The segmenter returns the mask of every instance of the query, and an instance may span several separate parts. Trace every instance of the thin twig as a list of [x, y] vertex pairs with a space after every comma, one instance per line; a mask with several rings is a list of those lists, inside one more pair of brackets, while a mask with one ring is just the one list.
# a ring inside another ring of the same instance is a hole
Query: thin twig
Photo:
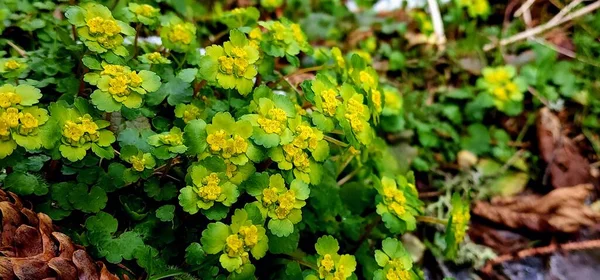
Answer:
[[350, 146], [348, 144], [341, 141], [337, 139], [331, 137], [325, 134], [323, 139], [333, 144], [337, 145], [341, 147], [346, 147]]
[[559, 250], [566, 251], [584, 250], [589, 249], [600, 248], [600, 238], [595, 240], [589, 240], [583, 241], [573, 242], [562, 244], [553, 244], [543, 247], [532, 248], [526, 249], [520, 251], [515, 254], [506, 254], [499, 256], [492, 260], [488, 261], [483, 271], [491, 271], [494, 265], [500, 264], [508, 261], [512, 261], [538, 255], [547, 255]]
[[437, 39], [436, 43], [439, 45], [444, 45], [446, 42], [446, 37], [444, 33], [444, 28], [442, 19], [437, 1], [438, 0], [428, 0], [428, 4], [432, 20], [435, 35], [436, 35]]
[[583, 2], [583, 0], [574, 0], [574, 1], [570, 3], [562, 9], [560, 10], [558, 14], [551, 19], [548, 23], [550, 24], [555, 23], [559, 21], [563, 18], [575, 7]]
[[554, 22], [549, 22], [524, 31], [514, 35], [508, 38], [503, 39], [498, 42], [488, 44], [484, 46], [483, 51], [489, 51], [499, 46], [504, 46], [526, 39], [544, 32], [548, 30], [558, 26], [564, 23], [577, 18], [588, 14], [600, 8], [600, 0], [599, 0], [565, 16], [558, 20]]
[[524, 12], [530, 9], [530, 8], [536, 0], [527, 0], [527, 2], [526, 2], [515, 12], [514, 17], [517, 18], [521, 16]]
[[415, 217], [418, 222], [422, 222], [431, 224], [440, 225], [444, 225], [444, 227], [447, 223], [447, 221], [434, 217], [428, 216], [415, 216]]
[[343, 185], [354, 177], [360, 170], [360, 168], [357, 168], [338, 181], [337, 184], [338, 186], [342, 186]]
[[27, 52], [11, 41], [10, 40], [6, 40], [7, 44], [9, 45], [19, 53], [19, 55], [23, 57], [27, 57]]
[[317, 65], [319, 66], [315, 66], [306, 68], [299, 69], [289, 74], [282, 77], [282, 79], [286, 79], [290, 77], [305, 73], [311, 72], [315, 72], [320, 70], [328, 68], [329, 67], [324, 67], [327, 65]]

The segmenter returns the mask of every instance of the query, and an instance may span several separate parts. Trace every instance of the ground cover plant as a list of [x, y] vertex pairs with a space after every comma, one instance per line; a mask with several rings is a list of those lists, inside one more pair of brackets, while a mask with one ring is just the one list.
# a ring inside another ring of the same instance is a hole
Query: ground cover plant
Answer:
[[[383, 10], [375, 1], [118, 1], [23, 1], [0, 3], [0, 173], [3, 249], [0, 253], [0, 279], [370, 279], [515, 278], [502, 263], [518, 259], [512, 253], [552, 239], [537, 234], [552, 232], [553, 242], [575, 241], [566, 245], [573, 250], [598, 247], [598, 241], [576, 235], [598, 223], [597, 205], [588, 206], [598, 177], [598, 132], [597, 33], [599, 2], [494, 4], [485, 0], [411, 3]], [[522, 256], [552, 254], [556, 249], [530, 248]]]

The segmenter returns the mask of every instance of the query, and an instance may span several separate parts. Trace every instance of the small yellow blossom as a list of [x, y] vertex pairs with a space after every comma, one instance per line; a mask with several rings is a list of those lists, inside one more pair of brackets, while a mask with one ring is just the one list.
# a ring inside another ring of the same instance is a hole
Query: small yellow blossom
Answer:
[[190, 32], [190, 29], [187, 24], [184, 23], [180, 23], [173, 26], [170, 32], [168, 35], [169, 40], [174, 43], [178, 43], [180, 42], [187, 45], [191, 43], [193, 33]]
[[21, 63], [14, 59], [9, 59], [9, 60], [5, 62], [4, 67], [10, 71], [18, 69], [20, 66], [21, 68]]
[[17, 105], [22, 101], [21, 96], [17, 94], [14, 92], [0, 92], [0, 107], [5, 108], [11, 107], [12, 106]]
[[226, 239], [226, 246], [225, 250], [229, 257], [233, 257], [240, 256], [244, 251], [244, 242], [239, 238], [238, 234], [231, 234], [233, 235], [229, 235]]
[[249, 226], [244, 226], [240, 227], [239, 232], [239, 233], [243, 238], [245, 246], [250, 247], [251, 247], [255, 246], [258, 242], [258, 229], [255, 225], [251, 225]]
[[82, 127], [78, 124], [72, 121], [67, 121], [64, 126], [63, 129], [63, 135], [70, 140], [74, 142], [79, 142], [81, 138], [84, 134], [85, 133]]
[[130, 161], [135, 171], [141, 172], [145, 170], [145, 167], [146, 161], [143, 156], [132, 156], [130, 159]]
[[319, 275], [321, 279], [324, 279], [328, 273], [330, 273], [334, 268], [335, 263], [334, 262], [331, 255], [329, 254], [325, 254], [323, 258], [319, 263]]

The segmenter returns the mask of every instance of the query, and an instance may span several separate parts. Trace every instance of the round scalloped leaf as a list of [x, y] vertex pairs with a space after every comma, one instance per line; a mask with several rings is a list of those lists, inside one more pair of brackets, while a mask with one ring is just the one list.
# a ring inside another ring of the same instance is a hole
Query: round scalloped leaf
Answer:
[[226, 238], [230, 235], [230, 231], [228, 226], [220, 222], [208, 224], [207, 228], [202, 232], [201, 243], [205, 251], [209, 254], [216, 254], [222, 251], [225, 246]]
[[99, 110], [107, 112], [113, 112], [118, 111], [121, 109], [122, 105], [116, 101], [114, 99], [110, 94], [110, 93], [99, 90], [95, 90], [91, 95], [90, 97], [92, 102]]
[[279, 220], [275, 219], [271, 219], [268, 223], [268, 227], [272, 234], [273, 234], [279, 237], [283, 237], [288, 236], [294, 231], [294, 227], [292, 222], [288, 219]]

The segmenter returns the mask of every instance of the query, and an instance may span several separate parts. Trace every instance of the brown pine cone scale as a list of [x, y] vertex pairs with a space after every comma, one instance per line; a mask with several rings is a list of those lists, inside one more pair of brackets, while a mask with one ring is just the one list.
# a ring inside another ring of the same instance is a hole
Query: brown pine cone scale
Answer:
[[117, 276], [109, 272], [104, 263], [94, 261], [82, 247], [73, 243], [67, 235], [56, 231], [49, 216], [42, 213], [37, 213], [23, 206], [23, 202], [14, 194], [0, 190], [0, 211], [2, 218], [2, 222], [0, 246], [0, 280], [48, 280], [52, 279], [61, 280], [120, 280]]

